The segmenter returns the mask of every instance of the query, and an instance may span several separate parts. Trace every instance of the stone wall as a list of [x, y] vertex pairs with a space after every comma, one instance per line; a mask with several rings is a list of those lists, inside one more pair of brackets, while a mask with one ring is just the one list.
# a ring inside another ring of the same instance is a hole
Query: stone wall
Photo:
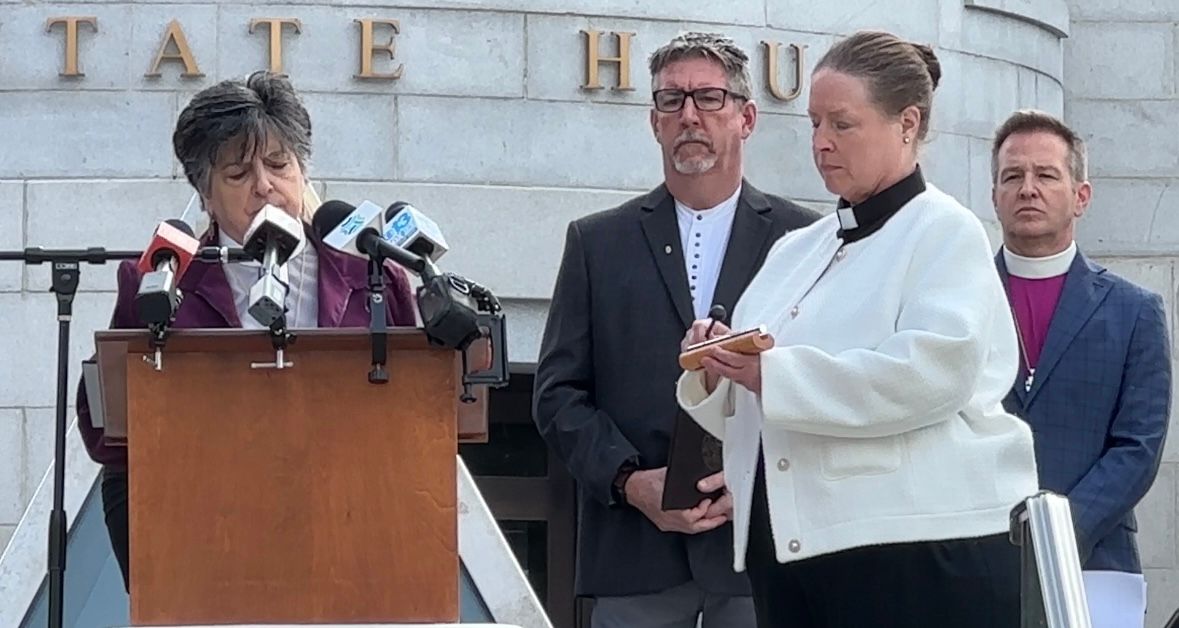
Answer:
[[[1089, 142], [1090, 176], [1095, 189], [1092, 206], [1079, 225], [1078, 244], [1112, 269], [1162, 294], [1172, 318], [1172, 353], [1179, 345], [1175, 339], [1176, 267], [1179, 257], [1179, 88], [1179, 4], [1168, 0], [1141, 0], [1120, 3], [1109, 0], [1074, 0], [1070, 3], [1073, 35], [1065, 42], [1065, 113], [1067, 119]], [[1173, 409], [1170, 433], [1156, 484], [1138, 509], [1142, 559], [1147, 574], [1149, 602], [1148, 627], [1158, 627], [1179, 605], [1179, 435], [1179, 409]]]
[[[691, 29], [724, 30], [750, 51], [761, 117], [748, 147], [748, 176], [754, 184], [825, 210], [830, 200], [810, 162], [805, 92], [812, 65], [835, 38], [859, 28], [884, 28], [935, 45], [946, 72], [935, 103], [932, 140], [923, 163], [931, 180], [972, 207], [997, 238], [989, 197], [989, 137], [1000, 120], [1019, 106], [1064, 113], [1091, 138], [1097, 197], [1080, 235], [1083, 246], [1116, 269], [1161, 291], [1174, 313], [1174, 248], [1179, 236], [1179, 219], [1163, 209], [1179, 200], [1175, 47], [1178, 12], [1168, 0], [1076, 1], [1071, 16], [1064, 0], [937, 0], [816, 2], [797, 0], [642, 2], [626, 0], [418, 0], [403, 8], [372, 0], [275, 3], [0, 1], [0, 246], [141, 248], [157, 220], [178, 215], [192, 194], [170, 152], [170, 133], [177, 113], [197, 89], [268, 66], [268, 31], [248, 29], [251, 18], [298, 18], [301, 31], [283, 34], [283, 67], [303, 94], [313, 118], [316, 142], [310, 173], [323, 199], [410, 201], [437, 219], [453, 245], [442, 266], [478, 279], [500, 294], [509, 312], [512, 361], [533, 362], [568, 220], [615, 204], [660, 182], [659, 155], [648, 125], [646, 55], [676, 33]], [[44, 268], [0, 264], [0, 415], [0, 547], [11, 533], [51, 459], [55, 369], [54, 302]], [[1176, 447], [1171, 447], [1158, 485], [1142, 509], [1143, 547], [1154, 599], [1179, 600], [1176, 546]], [[113, 266], [85, 267], [75, 307], [71, 376], [91, 349], [93, 331], [105, 327], [114, 298]], [[397, 81], [358, 79], [359, 18], [399, 19], [393, 61], [376, 54], [375, 71], [404, 70]], [[630, 91], [618, 91], [616, 66], [600, 65], [603, 89], [586, 91], [586, 30], [601, 31], [601, 55], [616, 55], [614, 32], [631, 33]], [[171, 20], [181, 25], [203, 77], [181, 77], [182, 63], [164, 63], [159, 78], [145, 77]], [[781, 42], [780, 83], [786, 91], [796, 86], [788, 44], [803, 50], [802, 97], [782, 102], [769, 94], [765, 41]], [[65, 63], [63, 25], [46, 32], [47, 19], [67, 15], [97, 17], [97, 30], [79, 28], [79, 77], [59, 77]]]

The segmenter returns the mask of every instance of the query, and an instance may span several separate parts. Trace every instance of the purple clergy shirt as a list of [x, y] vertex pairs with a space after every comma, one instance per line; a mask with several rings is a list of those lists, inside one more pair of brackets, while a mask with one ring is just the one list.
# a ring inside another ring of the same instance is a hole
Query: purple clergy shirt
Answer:
[[1030, 369], [1035, 368], [1042, 350], [1056, 306], [1063, 288], [1066, 275], [1037, 279], [1031, 279], [1010, 275], [1009, 280], [1010, 296], [1019, 333], [1022, 343], [1021, 352], [1026, 350], [1025, 367]]

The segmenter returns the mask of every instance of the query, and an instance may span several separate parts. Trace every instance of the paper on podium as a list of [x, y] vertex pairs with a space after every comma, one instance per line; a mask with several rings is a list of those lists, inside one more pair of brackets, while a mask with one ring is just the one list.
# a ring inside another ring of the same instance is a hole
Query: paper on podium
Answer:
[[84, 387], [90, 406], [90, 419], [92, 427], [99, 429], [103, 429], [105, 425], [105, 407], [104, 394], [101, 385], [100, 371], [96, 360], [87, 360], [82, 362], [82, 376]]

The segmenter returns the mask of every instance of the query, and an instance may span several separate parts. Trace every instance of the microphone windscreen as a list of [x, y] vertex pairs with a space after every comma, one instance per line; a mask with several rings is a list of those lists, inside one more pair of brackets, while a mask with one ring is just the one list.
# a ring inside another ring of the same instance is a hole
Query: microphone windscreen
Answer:
[[319, 239], [323, 239], [343, 222], [356, 208], [352, 205], [346, 202], [338, 200], [330, 200], [325, 202], [316, 210], [312, 219], [312, 230]]
[[409, 203], [402, 201], [396, 201], [387, 207], [384, 215], [386, 222], [390, 221], [402, 208], [409, 206]]
[[193, 228], [186, 221], [174, 218], [164, 221], [168, 224], [190, 237], [196, 238]]
[[[161, 261], [171, 258], [177, 259], [176, 273], [181, 276], [197, 252], [200, 243], [192, 234], [192, 230], [186, 223], [172, 219], [159, 224], [154, 232], [148, 246], [139, 259], [137, 265], [141, 273], [152, 272]], [[179, 226], [172, 223], [176, 222], [180, 222]]]
[[256, 261], [263, 262], [268, 250], [275, 253], [274, 265], [283, 265], [300, 246], [304, 239], [304, 226], [302, 222], [281, 208], [268, 204], [258, 211], [246, 232], [242, 245], [243, 251], [250, 255]]

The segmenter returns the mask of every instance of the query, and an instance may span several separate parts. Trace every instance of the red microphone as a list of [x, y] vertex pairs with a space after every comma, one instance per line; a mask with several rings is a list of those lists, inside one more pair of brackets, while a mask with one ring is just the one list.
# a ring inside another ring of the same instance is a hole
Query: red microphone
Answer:
[[148, 246], [138, 261], [138, 268], [141, 273], [146, 273], [162, 270], [161, 264], [170, 262], [169, 266], [177, 277], [182, 276], [197, 253], [201, 242], [195, 238], [192, 228], [186, 223], [177, 219], [169, 219], [158, 226]]
[[169, 219], [158, 226], [147, 248], [138, 261], [138, 268], [143, 274], [135, 301], [135, 305], [140, 321], [146, 325], [162, 325], [170, 322], [180, 304], [181, 296], [176, 288], [179, 280], [187, 270], [198, 251], [200, 244], [189, 225], [177, 219]]

